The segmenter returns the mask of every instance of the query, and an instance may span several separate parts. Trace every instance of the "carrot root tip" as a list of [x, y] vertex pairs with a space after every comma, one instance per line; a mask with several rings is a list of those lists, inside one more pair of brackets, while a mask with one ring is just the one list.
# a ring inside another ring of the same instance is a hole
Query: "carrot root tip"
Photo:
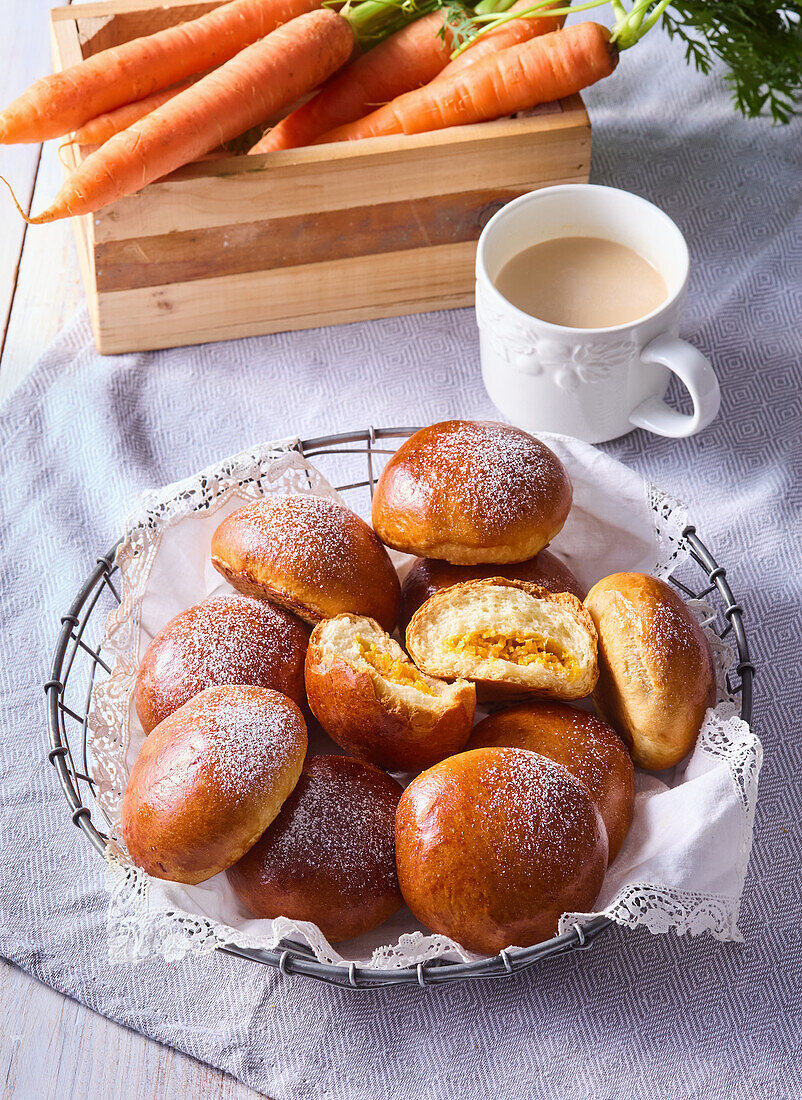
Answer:
[[62, 154], [62, 150], [75, 144], [74, 139], [70, 139], [61, 143], [57, 148], [57, 154], [60, 162], [65, 169], [69, 170], [71, 167], [65, 160]]
[[0, 180], [8, 189], [12, 200], [18, 212], [27, 224], [32, 224], [37, 220], [31, 218], [22, 208], [18, 201], [11, 185], [4, 177], [0, 176]]

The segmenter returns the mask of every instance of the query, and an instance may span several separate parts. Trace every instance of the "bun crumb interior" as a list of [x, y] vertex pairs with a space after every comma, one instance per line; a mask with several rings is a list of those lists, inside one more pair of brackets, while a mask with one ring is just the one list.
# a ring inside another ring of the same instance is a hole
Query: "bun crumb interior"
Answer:
[[458, 677], [487, 685], [494, 684], [563, 699], [582, 698], [591, 692], [597, 680], [597, 643], [594, 625], [579, 600], [570, 593], [553, 594], [536, 585], [497, 577], [454, 585], [435, 594], [414, 615], [407, 632], [407, 644], [414, 661], [426, 674], [451, 679]]
[[386, 769], [400, 771], [419, 770], [462, 749], [468, 738], [475, 710], [476, 690], [468, 681], [447, 682], [419, 670], [396, 641], [371, 618], [344, 614], [320, 623], [313, 632], [306, 658], [306, 686], [310, 707], [325, 731], [342, 747], [362, 759]]

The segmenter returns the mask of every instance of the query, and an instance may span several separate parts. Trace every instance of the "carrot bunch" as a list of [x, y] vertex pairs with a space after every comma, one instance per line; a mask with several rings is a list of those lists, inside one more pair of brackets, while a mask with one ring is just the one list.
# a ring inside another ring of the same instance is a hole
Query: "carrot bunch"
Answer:
[[71, 134], [70, 142], [95, 148], [78, 164], [48, 208], [30, 219], [16, 204], [21, 215], [32, 224], [88, 214], [207, 154], [301, 101], [249, 151], [258, 153], [394, 133], [411, 134], [495, 118], [573, 93], [613, 71], [618, 55], [607, 30], [591, 22], [560, 30], [566, 9], [552, 0], [483, 0], [454, 22], [454, 0], [449, 0], [448, 14], [439, 9], [447, 0], [347, 0], [338, 12], [324, 5], [330, 0], [231, 0], [204, 16], [98, 53], [77, 65], [37, 82], [0, 114], [0, 143], [35, 142]]
[[420, 89], [406, 93], [359, 120], [334, 128], [317, 139], [316, 144], [402, 133], [413, 134], [495, 119], [570, 95], [612, 73], [617, 63], [617, 53], [606, 28], [596, 23], [584, 22], [494, 51], [471, 64], [467, 64]]

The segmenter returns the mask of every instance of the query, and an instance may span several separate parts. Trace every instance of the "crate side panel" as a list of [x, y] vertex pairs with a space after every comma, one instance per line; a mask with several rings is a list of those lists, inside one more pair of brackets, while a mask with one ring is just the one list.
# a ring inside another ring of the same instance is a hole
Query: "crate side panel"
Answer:
[[472, 304], [473, 295], [475, 247], [471, 242], [264, 272], [258, 272], [152, 288], [107, 292], [99, 295], [100, 321], [97, 346], [105, 353], [152, 349], [385, 317]]

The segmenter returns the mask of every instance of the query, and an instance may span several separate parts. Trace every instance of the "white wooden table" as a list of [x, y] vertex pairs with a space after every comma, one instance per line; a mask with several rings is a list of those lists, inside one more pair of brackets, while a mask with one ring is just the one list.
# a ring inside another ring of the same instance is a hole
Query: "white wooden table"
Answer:
[[[221, 1073], [113, 1023], [47, 987], [0, 958], [0, 1084], [3, 1100], [158, 1100], [167, 1096], [197, 1100], [254, 1100], [259, 1094]], [[26, 376], [41, 353], [78, 306], [83, 297], [71, 227], [68, 222], [26, 228], [0, 184], [0, 400]], [[56, 5], [46, 0], [2, 0], [7, 25], [16, 29], [7, 39], [0, 67], [0, 103], [3, 107], [34, 79], [50, 71], [48, 8]], [[37, 146], [0, 147], [0, 172], [13, 185], [22, 208], [40, 210], [60, 187], [61, 173], [54, 141], [43, 149]]]

